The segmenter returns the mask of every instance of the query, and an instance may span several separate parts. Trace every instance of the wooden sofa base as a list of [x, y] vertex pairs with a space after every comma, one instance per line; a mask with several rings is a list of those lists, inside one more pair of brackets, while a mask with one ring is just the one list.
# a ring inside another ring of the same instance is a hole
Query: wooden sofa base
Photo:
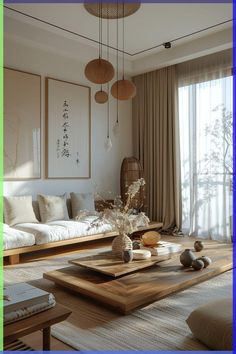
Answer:
[[[9, 257], [9, 264], [11, 265], [18, 264], [20, 260], [20, 254], [28, 253], [53, 248], [80, 243], [102, 239], [114, 237], [118, 235], [117, 232], [110, 232], [106, 233], [96, 234], [93, 235], [76, 238], [59, 241], [47, 243], [40, 245], [36, 245], [18, 248], [6, 250], [2, 253], [4, 257]], [[137, 230], [137, 232], [149, 230], [154, 229], [160, 229], [163, 225], [162, 223], [158, 222], [151, 222], [148, 227], [142, 227]]]

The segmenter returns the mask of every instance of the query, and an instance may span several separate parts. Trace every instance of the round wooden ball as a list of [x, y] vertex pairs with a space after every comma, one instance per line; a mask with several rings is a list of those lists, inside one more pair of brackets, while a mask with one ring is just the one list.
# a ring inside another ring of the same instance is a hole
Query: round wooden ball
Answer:
[[204, 265], [204, 268], [208, 267], [212, 262], [212, 261], [209, 257], [205, 256], [203, 256], [196, 259], [203, 261]]
[[199, 271], [197, 270], [202, 270], [204, 267], [204, 263], [203, 261], [199, 259], [195, 259], [194, 261], [193, 259], [192, 265], [193, 269]]
[[202, 241], [195, 241], [194, 246], [195, 251], [198, 252], [202, 251], [204, 247], [204, 245]]

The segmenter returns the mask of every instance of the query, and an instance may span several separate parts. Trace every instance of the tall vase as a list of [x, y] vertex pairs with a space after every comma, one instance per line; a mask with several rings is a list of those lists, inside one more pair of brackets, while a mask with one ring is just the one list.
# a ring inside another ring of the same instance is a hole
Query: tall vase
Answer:
[[112, 243], [112, 253], [117, 256], [117, 257], [122, 258], [123, 251], [126, 250], [132, 250], [132, 242], [130, 238], [125, 234], [120, 234], [116, 237], [115, 237]]

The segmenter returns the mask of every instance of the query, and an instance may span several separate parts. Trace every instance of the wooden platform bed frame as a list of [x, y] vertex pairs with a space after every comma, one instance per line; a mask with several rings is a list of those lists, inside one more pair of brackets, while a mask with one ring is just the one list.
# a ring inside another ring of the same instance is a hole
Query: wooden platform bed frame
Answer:
[[[115, 232], [110, 232], [97, 234], [86, 236], [75, 238], [59, 241], [52, 242], [43, 244], [23, 247], [11, 249], [3, 251], [3, 257], [9, 257], [9, 265], [18, 264], [20, 260], [20, 254], [28, 253], [52, 248], [61, 247], [74, 244], [77, 244], [89, 241], [93, 241], [101, 239], [109, 238], [114, 237], [118, 235], [117, 232], [113, 231]], [[162, 223], [158, 222], [151, 222], [148, 227], [141, 227], [133, 234], [136, 234], [143, 231], [154, 229], [160, 229], [163, 225]]]

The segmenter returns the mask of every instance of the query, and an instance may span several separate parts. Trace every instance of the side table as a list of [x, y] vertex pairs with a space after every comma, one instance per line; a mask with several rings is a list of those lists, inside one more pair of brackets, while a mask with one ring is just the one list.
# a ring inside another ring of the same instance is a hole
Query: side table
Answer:
[[62, 305], [56, 304], [55, 307], [49, 309], [13, 323], [4, 326], [4, 347], [7, 346], [11, 343], [20, 338], [39, 330], [43, 330], [43, 351], [50, 351], [51, 333], [51, 325], [64, 321], [72, 312], [66, 308]]

